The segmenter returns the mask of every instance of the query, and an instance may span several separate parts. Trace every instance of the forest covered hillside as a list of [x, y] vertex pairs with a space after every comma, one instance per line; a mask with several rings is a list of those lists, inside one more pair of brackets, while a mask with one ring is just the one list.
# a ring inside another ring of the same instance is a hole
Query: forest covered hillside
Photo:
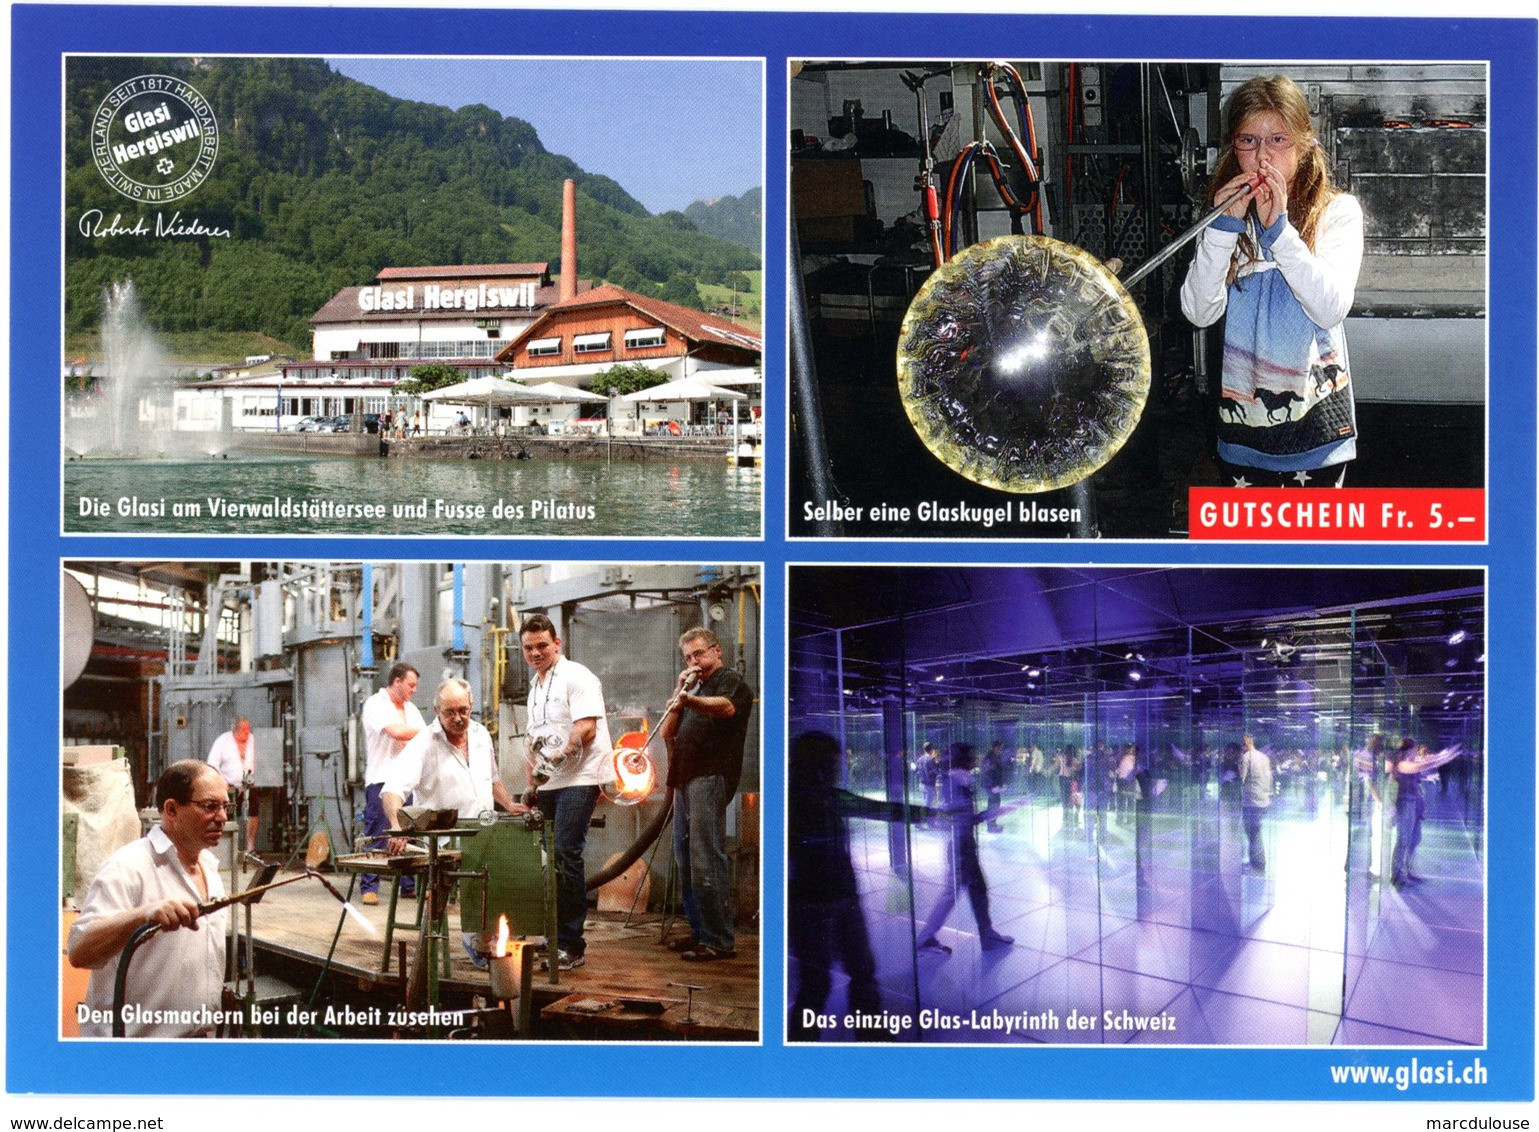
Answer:
[[692, 203], [683, 211], [699, 231], [744, 246], [758, 253], [761, 245], [762, 219], [762, 189], [757, 186], [738, 196], [727, 196]]
[[[546, 151], [531, 124], [479, 105], [457, 110], [394, 98], [309, 59], [71, 57], [66, 72], [66, 330], [80, 332], [96, 328], [105, 286], [132, 276], [147, 316], [156, 329], [258, 332], [307, 349], [310, 317], [339, 288], [368, 282], [382, 266], [549, 262], [559, 272], [562, 181], [578, 183], [579, 275], [678, 302], [691, 282], [713, 283], [761, 265], [757, 252], [705, 233], [680, 211], [652, 216], [613, 179], [584, 172], [568, 158]], [[110, 190], [93, 163], [89, 147], [92, 116], [115, 84], [146, 72], [183, 78], [208, 98], [219, 126], [219, 151], [211, 176], [193, 192], [171, 205], [140, 205]], [[155, 239], [122, 235], [87, 236], [93, 209], [103, 210], [98, 230], [121, 212], [123, 227], [159, 212], [212, 234]]]

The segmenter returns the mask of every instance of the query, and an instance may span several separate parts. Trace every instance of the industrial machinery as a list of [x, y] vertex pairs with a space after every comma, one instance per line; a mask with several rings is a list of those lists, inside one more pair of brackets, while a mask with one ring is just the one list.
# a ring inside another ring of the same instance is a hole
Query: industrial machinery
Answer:
[[[263, 850], [288, 853], [323, 816], [332, 830], [351, 831], [361, 807], [362, 736], [357, 713], [395, 660], [410, 662], [423, 673], [417, 699], [426, 714], [435, 688], [446, 676], [461, 676], [474, 688], [476, 714], [493, 736], [507, 777], [524, 764], [526, 670], [518, 650], [516, 627], [522, 613], [548, 610], [562, 632], [564, 653], [598, 673], [615, 714], [623, 718], [660, 717], [677, 670], [677, 633], [694, 625], [715, 626], [734, 662], [757, 664], [757, 570], [737, 566], [341, 564], [253, 564], [217, 578], [209, 588], [204, 630], [192, 656], [186, 632], [173, 629], [166, 672], [152, 681], [147, 779], [180, 758], [201, 758], [237, 715], [251, 719], [256, 743], [255, 787], [273, 792], [263, 800]], [[233, 638], [238, 651], [234, 665], [222, 641]]]
[[[475, 716], [490, 732], [501, 776], [516, 797], [528, 787], [527, 674], [517, 628], [530, 613], [544, 613], [556, 624], [565, 655], [590, 667], [603, 684], [612, 734], [656, 731], [678, 681], [680, 633], [703, 625], [718, 633], [727, 661], [760, 686], [758, 568], [753, 566], [584, 563], [273, 562], [145, 563], [95, 561], [65, 564], [67, 576], [85, 596], [84, 633], [99, 645], [65, 697], [65, 737], [104, 740], [110, 725], [129, 731], [126, 762], [142, 807], [163, 768], [181, 759], [204, 760], [215, 740], [242, 717], [252, 723], [255, 764], [249, 793], [258, 822], [258, 844], [239, 847], [245, 822], [231, 820], [221, 862], [238, 862], [243, 849], [275, 861], [355, 874], [372, 871], [362, 833], [365, 757], [360, 708], [399, 660], [420, 671], [416, 703], [428, 720], [435, 691], [445, 678], [464, 679], [472, 689]], [[414, 933], [423, 956], [396, 966], [373, 939], [344, 965], [336, 947], [344, 926], [331, 911], [312, 910], [287, 927], [308, 941], [264, 952], [263, 927], [277, 916], [266, 905], [256, 916], [255, 946], [236, 942], [229, 969], [248, 980], [255, 964], [290, 964], [284, 975], [301, 1001], [312, 983], [324, 1001], [326, 972], [348, 965], [355, 990], [430, 1009], [468, 991], [461, 977], [442, 983], [449, 966], [446, 925], [486, 937], [506, 914], [515, 939], [549, 934], [544, 835], [537, 820], [464, 813], [457, 825], [472, 832], [440, 846], [458, 910], [428, 880], [432, 870], [381, 866], [380, 873], [420, 873], [431, 898], [392, 943], [398, 948]], [[590, 892], [643, 858], [667, 823], [666, 754], [654, 745], [615, 751], [609, 761], [632, 776], [609, 791], [586, 841]], [[758, 909], [758, 728], [753, 727], [745, 755], [742, 792], [728, 817], [737, 884], [744, 906]], [[639, 867], [661, 869], [650, 910], [667, 918], [671, 856], [665, 852]], [[291, 960], [316, 940], [309, 973], [293, 971]]]

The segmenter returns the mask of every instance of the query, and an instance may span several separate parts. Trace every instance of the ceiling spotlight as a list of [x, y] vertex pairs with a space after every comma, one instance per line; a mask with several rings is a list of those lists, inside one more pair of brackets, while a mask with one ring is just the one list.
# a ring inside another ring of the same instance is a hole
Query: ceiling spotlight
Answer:
[[1262, 661], [1278, 667], [1291, 665], [1295, 661], [1299, 648], [1297, 640], [1289, 634], [1285, 633], [1274, 637], [1262, 638], [1258, 658]]
[[945, 678], [943, 674], [939, 674], [934, 677], [934, 682], [938, 683], [943, 682]]
[[1448, 639], [1449, 646], [1456, 646], [1464, 642], [1468, 636], [1468, 632], [1461, 628], [1451, 633]]

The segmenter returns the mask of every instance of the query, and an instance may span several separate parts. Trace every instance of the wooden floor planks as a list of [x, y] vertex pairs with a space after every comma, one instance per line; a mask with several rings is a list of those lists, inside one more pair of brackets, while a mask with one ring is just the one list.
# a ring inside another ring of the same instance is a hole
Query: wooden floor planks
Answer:
[[[622, 914], [590, 912], [586, 934], [588, 947], [583, 968], [561, 973], [555, 985], [543, 971], [536, 974], [535, 1003], [544, 1036], [596, 1040], [678, 1040], [757, 1041], [759, 1036], [759, 940], [757, 934], [739, 933], [735, 959], [691, 964], [661, 944], [660, 918], [653, 913], [627, 924]], [[301, 882], [271, 891], [251, 911], [260, 972], [264, 953], [300, 963], [318, 975], [341, 919], [332, 969], [359, 984], [398, 998], [400, 941], [405, 941], [408, 965], [416, 947], [417, 932], [397, 927], [388, 975], [379, 975], [388, 904], [388, 887], [382, 889], [378, 906], [353, 905], [379, 934], [371, 936], [319, 883]], [[461, 947], [458, 906], [449, 915], [450, 974], [444, 986], [445, 1001], [489, 993], [489, 976], [475, 969]], [[662, 1014], [624, 1008], [621, 999], [663, 1003]], [[397, 919], [407, 919], [415, 913], [415, 902], [402, 900]], [[686, 930], [682, 920], [671, 926], [677, 936]]]

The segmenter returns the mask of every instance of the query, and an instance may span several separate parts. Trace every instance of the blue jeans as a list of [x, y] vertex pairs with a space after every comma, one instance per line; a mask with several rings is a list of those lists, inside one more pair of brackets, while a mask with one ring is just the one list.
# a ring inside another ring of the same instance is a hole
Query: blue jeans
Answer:
[[1249, 860], [1252, 867], [1263, 871], [1266, 867], [1262, 822], [1267, 813], [1267, 807], [1254, 806], [1245, 802], [1242, 806], [1243, 823], [1249, 846]]
[[[364, 833], [372, 838], [382, 834], [390, 828], [381, 801], [382, 783], [365, 785]], [[380, 877], [376, 874], [363, 874], [360, 883], [360, 893], [377, 893]], [[400, 889], [403, 895], [414, 893], [416, 883], [412, 877], [402, 878]], [[370, 849], [384, 850], [384, 840], [369, 844]]]
[[954, 907], [958, 889], [966, 889], [980, 936], [987, 937], [996, 931], [992, 923], [987, 883], [981, 868], [975, 826], [969, 821], [970, 813], [959, 818], [953, 817], [948, 836], [946, 860], [946, 874], [942, 879], [942, 894], [923, 925], [918, 928], [917, 937], [920, 944], [934, 938]]
[[549, 791], [541, 790], [537, 796], [539, 808], [553, 831], [553, 850], [556, 873], [557, 919], [557, 947], [573, 956], [579, 956], [585, 953], [584, 926], [586, 914], [586, 888], [584, 854], [587, 831], [600, 792], [598, 785], [567, 787]]
[[1418, 790], [1415, 794], [1406, 793], [1397, 800], [1395, 812], [1396, 837], [1391, 860], [1391, 875], [1393, 883], [1400, 883], [1410, 874], [1412, 867], [1412, 858], [1421, 838], [1421, 827], [1425, 802]]
[[681, 894], [685, 914], [697, 943], [721, 950], [734, 950], [735, 940], [730, 902], [728, 860], [725, 848], [727, 792], [724, 776], [712, 775], [695, 778], [673, 792], [674, 852], [681, 879]]

